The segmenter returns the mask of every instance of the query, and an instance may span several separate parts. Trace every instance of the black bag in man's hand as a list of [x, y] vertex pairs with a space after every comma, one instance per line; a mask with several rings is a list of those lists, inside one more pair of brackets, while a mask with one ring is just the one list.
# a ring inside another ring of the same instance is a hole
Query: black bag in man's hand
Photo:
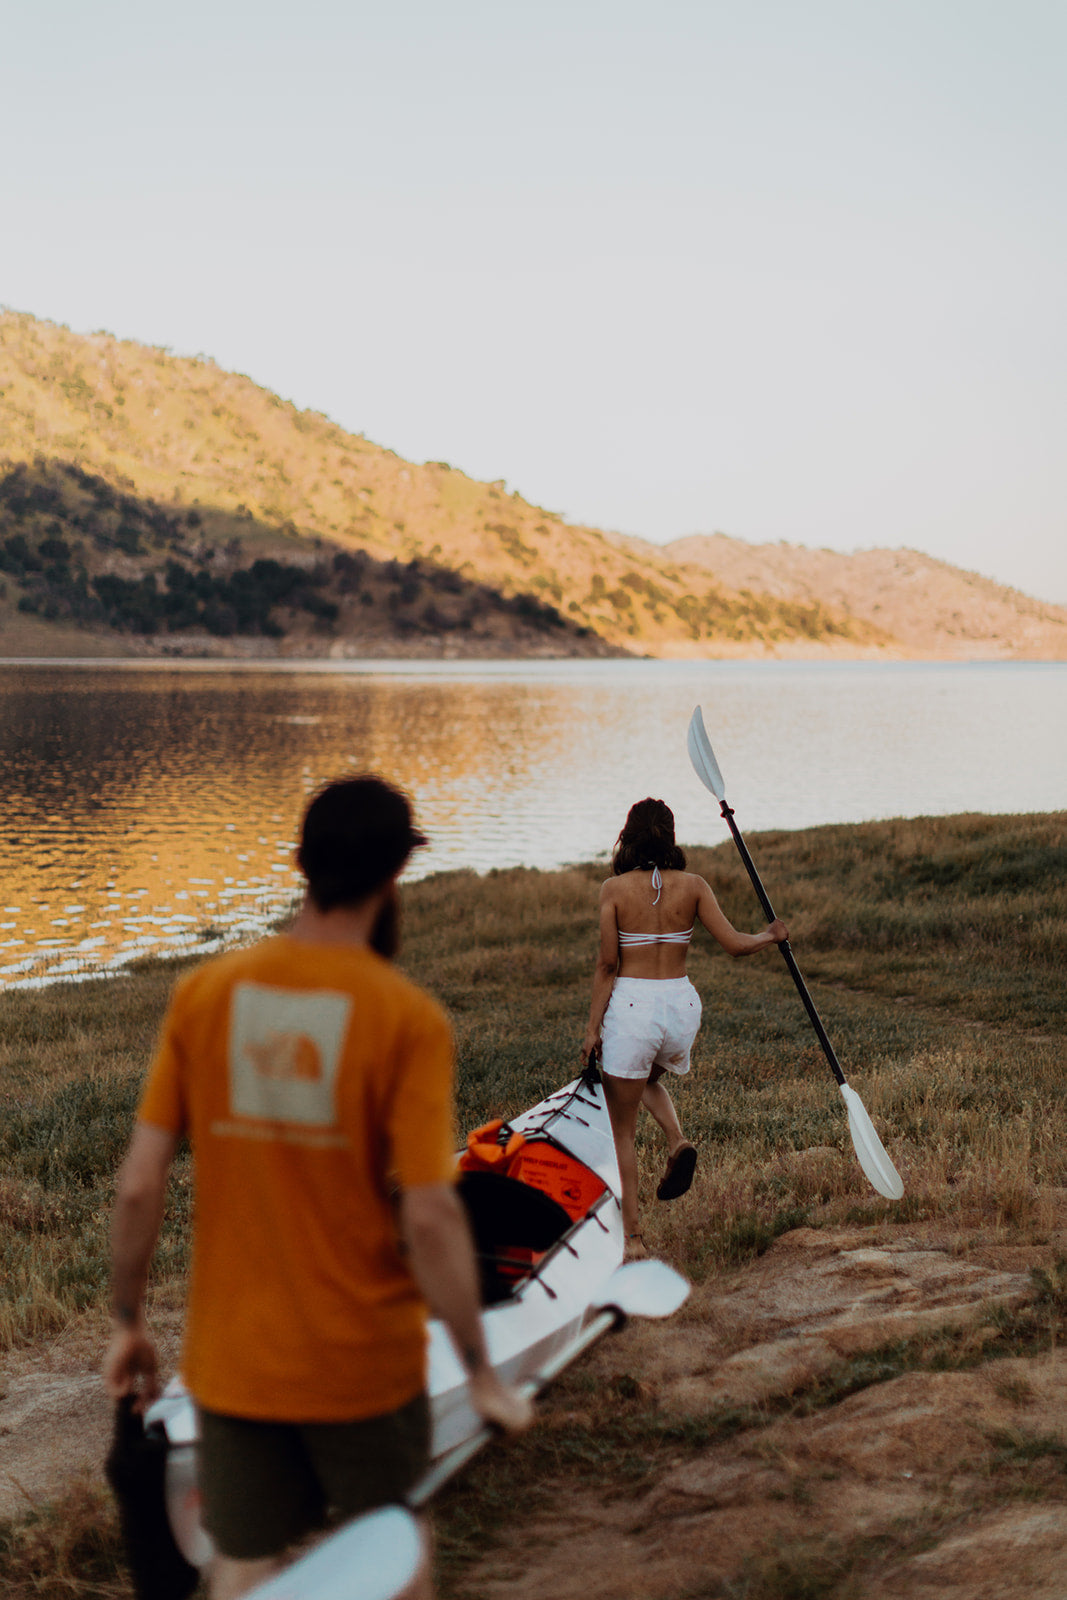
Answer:
[[106, 1476], [116, 1498], [129, 1566], [137, 1600], [188, 1600], [200, 1578], [198, 1569], [185, 1560], [176, 1543], [166, 1511], [165, 1484], [167, 1442], [162, 1430], [154, 1426], [146, 1429], [141, 1415], [134, 1408], [134, 1396], [117, 1401], [113, 1440], [105, 1464]]

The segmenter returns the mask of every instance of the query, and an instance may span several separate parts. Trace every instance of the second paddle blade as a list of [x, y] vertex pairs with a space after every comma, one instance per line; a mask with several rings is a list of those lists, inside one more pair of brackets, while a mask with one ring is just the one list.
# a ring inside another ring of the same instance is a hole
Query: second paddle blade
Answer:
[[426, 1553], [418, 1524], [410, 1512], [398, 1506], [389, 1506], [350, 1521], [286, 1569], [249, 1593], [249, 1600], [355, 1600], [398, 1600], [410, 1587], [425, 1562]]
[[672, 1315], [688, 1298], [691, 1289], [688, 1281], [666, 1262], [655, 1258], [623, 1264], [617, 1268], [596, 1298], [598, 1307], [616, 1311], [627, 1317], [663, 1318]]
[[876, 1191], [886, 1198], [894, 1200], [900, 1199], [904, 1192], [903, 1181], [882, 1145], [860, 1096], [845, 1082], [840, 1088], [847, 1109], [851, 1136], [858, 1160], [866, 1176]]

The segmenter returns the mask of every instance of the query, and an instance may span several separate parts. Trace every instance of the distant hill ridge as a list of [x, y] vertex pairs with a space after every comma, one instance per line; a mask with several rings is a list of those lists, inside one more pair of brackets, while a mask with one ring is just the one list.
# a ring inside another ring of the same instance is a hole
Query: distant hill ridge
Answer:
[[769, 596], [803, 602], [817, 595], [824, 604], [882, 627], [909, 650], [924, 653], [934, 639], [955, 642], [966, 655], [977, 647], [994, 647], [1007, 654], [1067, 654], [1063, 633], [1067, 620], [1067, 608], [1041, 602], [987, 578], [910, 549], [874, 549], [848, 554], [781, 543], [755, 546], [720, 534], [679, 538], [660, 548], [683, 565], [703, 567], [731, 590], [758, 589]]
[[[907, 551], [843, 556], [785, 546], [749, 546], [721, 535], [679, 540], [665, 547], [579, 525], [440, 462], [413, 463], [202, 358], [180, 357], [102, 333], [84, 336], [21, 312], [0, 317], [0, 655], [99, 653], [107, 649], [326, 654], [547, 654], [946, 656], [1067, 656], [1067, 613]], [[929, 572], [915, 585], [915, 563], [938, 569], [936, 605], [928, 607]]]

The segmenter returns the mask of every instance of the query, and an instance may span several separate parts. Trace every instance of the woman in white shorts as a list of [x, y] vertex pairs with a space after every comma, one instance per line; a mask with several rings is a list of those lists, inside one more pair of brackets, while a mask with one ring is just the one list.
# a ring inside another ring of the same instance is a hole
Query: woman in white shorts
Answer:
[[689, 1190], [696, 1162], [696, 1149], [683, 1135], [671, 1098], [661, 1080], [667, 1072], [683, 1076], [689, 1069], [691, 1048], [700, 1024], [701, 1001], [685, 972], [687, 949], [697, 921], [735, 958], [757, 952], [788, 937], [780, 919], [756, 935], [738, 932], [726, 918], [707, 882], [685, 870], [686, 858], [675, 842], [673, 813], [662, 800], [648, 798], [632, 806], [612, 854], [613, 876], [603, 884], [600, 896], [600, 948], [595, 970], [591, 1007], [581, 1057], [586, 1062], [599, 1045], [605, 1093], [614, 1134], [622, 1184], [622, 1208], [628, 1258], [645, 1255], [639, 1222], [635, 1136], [638, 1111], [642, 1103], [663, 1130], [668, 1142], [667, 1166], [656, 1193], [659, 1200], [673, 1199]]

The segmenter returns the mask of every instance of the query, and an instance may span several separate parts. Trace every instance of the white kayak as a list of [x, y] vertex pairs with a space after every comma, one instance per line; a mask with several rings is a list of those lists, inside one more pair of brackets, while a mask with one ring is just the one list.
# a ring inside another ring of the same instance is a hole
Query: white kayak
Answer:
[[[492, 1365], [508, 1383], [538, 1382], [580, 1342], [583, 1330], [605, 1306], [615, 1306], [620, 1298], [607, 1288], [624, 1256], [619, 1174], [604, 1092], [594, 1069], [507, 1123], [493, 1124], [473, 1135], [460, 1159], [460, 1188], [468, 1208], [482, 1271], [485, 1333]], [[213, 1555], [211, 1541], [200, 1525], [196, 1469], [197, 1412], [179, 1377], [147, 1412], [146, 1424], [166, 1437], [165, 1493], [169, 1521], [182, 1556], [198, 1568]], [[428, 1385], [432, 1422], [431, 1467], [426, 1484], [443, 1481], [476, 1446], [482, 1424], [469, 1403], [464, 1372], [442, 1323], [432, 1321], [429, 1334]]]

